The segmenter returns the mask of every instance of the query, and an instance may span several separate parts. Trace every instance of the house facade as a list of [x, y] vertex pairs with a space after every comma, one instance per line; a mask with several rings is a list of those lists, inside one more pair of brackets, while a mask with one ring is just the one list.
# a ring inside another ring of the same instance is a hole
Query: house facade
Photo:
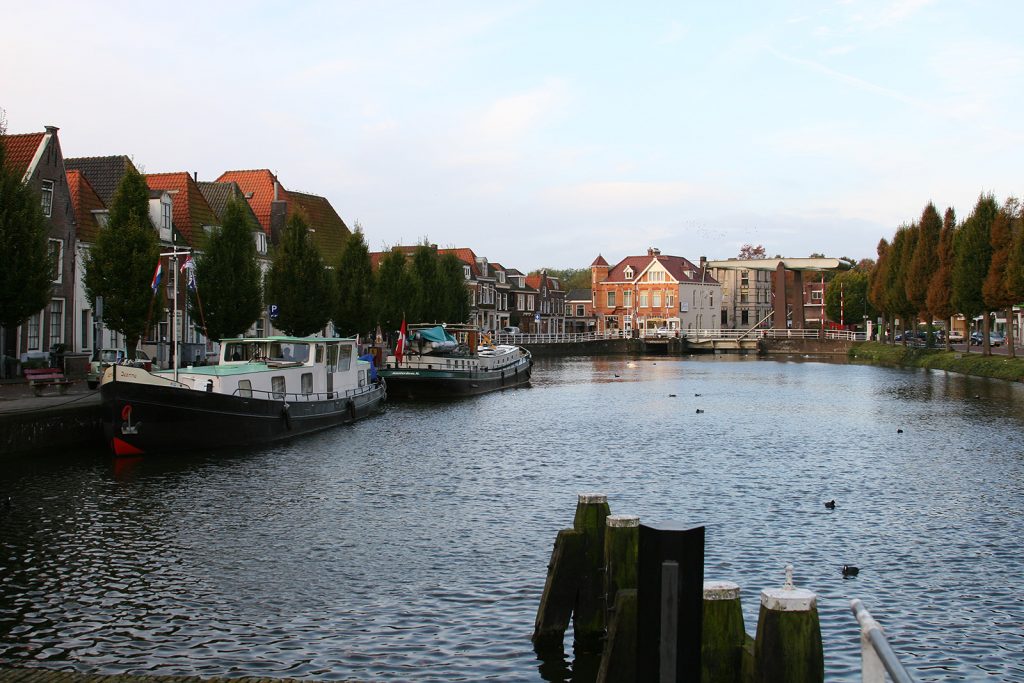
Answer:
[[549, 275], [545, 270], [537, 274], [526, 276], [526, 285], [536, 293], [532, 319], [522, 320], [520, 327], [524, 333], [539, 334], [560, 334], [565, 332], [565, 293], [562, 289], [558, 279]]
[[[756, 327], [770, 327], [772, 311], [772, 272], [761, 269], [743, 268], [741, 259], [728, 259], [737, 262], [737, 268], [712, 268], [711, 272], [714, 278], [721, 283], [722, 298], [720, 312], [720, 326], [725, 329], [750, 329]], [[706, 263], [702, 256], [702, 264]]]
[[22, 182], [34, 189], [40, 197], [43, 214], [47, 222], [49, 250], [55, 262], [52, 274], [50, 301], [42, 310], [34, 314], [16, 330], [7, 330], [2, 355], [26, 360], [30, 358], [44, 358], [57, 344], [70, 353], [74, 348], [74, 302], [76, 273], [75, 254], [75, 219], [57, 127], [45, 126], [45, 132], [5, 135], [6, 166], [22, 176]]
[[664, 255], [656, 248], [649, 248], [646, 255], [626, 257], [612, 267], [600, 254], [591, 265], [591, 297], [599, 332], [637, 332], [643, 334], [659, 330], [681, 333], [698, 329], [720, 329], [721, 284], [704, 268], [697, 266], [683, 257]]
[[597, 329], [597, 318], [590, 289], [575, 289], [567, 292], [565, 296], [565, 332], [570, 333], [594, 333]]

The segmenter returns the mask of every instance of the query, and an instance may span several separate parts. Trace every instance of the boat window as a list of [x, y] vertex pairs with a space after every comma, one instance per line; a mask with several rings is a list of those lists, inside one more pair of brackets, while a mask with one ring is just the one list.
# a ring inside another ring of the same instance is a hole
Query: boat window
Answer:
[[307, 394], [311, 394], [313, 391], [313, 382], [312, 373], [303, 373], [301, 376], [301, 389], [302, 393]]
[[335, 371], [337, 367], [338, 357], [339, 345], [335, 344], [331, 344], [328, 348], [328, 360], [327, 362], [330, 367], [330, 371]]
[[275, 398], [284, 399], [286, 386], [284, 376], [273, 376], [271, 379], [273, 393]]
[[238, 389], [238, 396], [245, 398], [252, 398], [252, 392], [251, 381], [247, 379], [243, 380], [239, 380]]
[[351, 367], [352, 346], [348, 344], [339, 345], [338, 371], [348, 371]]
[[321, 365], [324, 361], [324, 345], [315, 345], [315, 362]]
[[243, 343], [230, 343], [226, 345], [224, 357], [225, 361], [233, 362], [236, 361], [244, 361], [248, 359]]
[[271, 345], [270, 354], [270, 358], [274, 360], [294, 361], [295, 362], [305, 363], [309, 357], [309, 349], [307, 344], [303, 344], [284, 342], [276, 342]]
[[358, 385], [361, 387], [365, 386], [366, 382], [366, 370], [359, 370], [359, 376]]

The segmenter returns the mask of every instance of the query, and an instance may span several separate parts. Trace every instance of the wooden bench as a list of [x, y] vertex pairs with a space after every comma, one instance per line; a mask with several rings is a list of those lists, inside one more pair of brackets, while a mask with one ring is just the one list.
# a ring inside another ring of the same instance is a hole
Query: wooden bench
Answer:
[[39, 368], [37, 369], [25, 369], [23, 373], [29, 384], [32, 388], [36, 396], [42, 396], [43, 389], [50, 386], [56, 386], [61, 395], [66, 394], [68, 387], [75, 381], [66, 379], [63, 372], [56, 368]]

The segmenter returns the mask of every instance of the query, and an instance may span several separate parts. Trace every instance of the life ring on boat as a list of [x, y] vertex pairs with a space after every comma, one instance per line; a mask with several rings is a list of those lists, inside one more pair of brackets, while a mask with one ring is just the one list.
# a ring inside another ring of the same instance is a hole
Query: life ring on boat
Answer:
[[347, 408], [350, 418], [354, 421], [356, 418], [356, 409], [355, 404], [353, 400], [349, 400], [347, 403]]
[[290, 405], [286, 402], [282, 405], [281, 414], [284, 420], [286, 428], [289, 430], [292, 430], [292, 423], [290, 413]]

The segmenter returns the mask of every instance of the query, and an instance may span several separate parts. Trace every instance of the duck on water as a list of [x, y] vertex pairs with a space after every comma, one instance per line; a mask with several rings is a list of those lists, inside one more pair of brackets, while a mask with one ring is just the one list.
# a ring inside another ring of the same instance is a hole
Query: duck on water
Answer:
[[401, 337], [394, 353], [388, 356], [379, 374], [387, 381], [389, 398], [443, 398], [474, 395], [529, 383], [533, 363], [530, 351], [519, 346], [493, 344], [488, 336], [467, 325], [412, 325], [408, 337]]
[[275, 336], [222, 340], [218, 365], [148, 372], [143, 369], [114, 365], [106, 369], [100, 387], [105, 438], [116, 456], [160, 452], [182, 452], [219, 447], [259, 444], [284, 439], [359, 420], [377, 411], [385, 399], [387, 389], [370, 362], [359, 358], [356, 339]]

